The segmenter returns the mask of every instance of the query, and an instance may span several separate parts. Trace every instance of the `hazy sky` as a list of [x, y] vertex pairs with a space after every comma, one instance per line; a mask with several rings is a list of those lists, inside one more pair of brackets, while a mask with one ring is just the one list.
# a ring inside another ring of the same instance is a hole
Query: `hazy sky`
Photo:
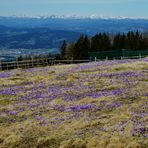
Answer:
[[110, 16], [115, 17], [119, 16], [132, 17], [144, 17], [148, 18], [148, 0], [0, 0], [0, 14], [1, 16], [12, 15], [29, 15], [33, 16], [40, 15], [53, 15], [51, 14], [60, 15], [73, 15], [86, 16], [94, 14], [96, 15], [103, 16]]

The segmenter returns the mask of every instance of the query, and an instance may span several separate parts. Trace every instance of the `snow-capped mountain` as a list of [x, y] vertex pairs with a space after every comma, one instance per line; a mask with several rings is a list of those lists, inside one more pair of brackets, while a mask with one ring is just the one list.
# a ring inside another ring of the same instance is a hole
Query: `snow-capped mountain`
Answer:
[[[40, 19], [118, 19], [116, 20], [125, 19], [131, 19], [136, 20], [141, 19], [148, 20], [148, 18], [143, 17], [139, 18], [133, 17], [117, 16], [118, 17], [112, 16], [108, 16], [93, 14], [87, 16], [73, 15], [54, 15], [56, 14], [48, 15], [36, 15], [30, 16], [32, 15], [23, 14], [25, 15], [18, 15], [6, 16], [2, 18], [25, 18]], [[2, 17], [1, 15], [0, 17]]]

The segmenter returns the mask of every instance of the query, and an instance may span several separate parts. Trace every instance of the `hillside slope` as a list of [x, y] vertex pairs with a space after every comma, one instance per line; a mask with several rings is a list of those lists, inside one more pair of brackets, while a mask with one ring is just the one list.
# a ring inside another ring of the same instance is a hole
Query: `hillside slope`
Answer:
[[62, 148], [96, 148], [144, 148], [148, 147], [148, 99], [148, 59], [133, 60], [105, 61], [103, 62], [89, 63], [73, 65], [65, 65], [39, 68], [35, 68], [23, 70], [19, 69], [5, 72], [0, 72], [0, 145], [2, 148], [17, 147], [22, 148], [35, 147], [39, 148], [43, 147]]
[[28, 49], [37, 49], [42, 48], [44, 49], [59, 48], [64, 40], [66, 40], [70, 42], [75, 41], [80, 35], [80, 33], [73, 31], [62, 30], [45, 28], [46, 27], [34, 28], [22, 28], [12, 27], [0, 26], [0, 49], [5, 48], [6, 50], [9, 49], [21, 49], [19, 48]]

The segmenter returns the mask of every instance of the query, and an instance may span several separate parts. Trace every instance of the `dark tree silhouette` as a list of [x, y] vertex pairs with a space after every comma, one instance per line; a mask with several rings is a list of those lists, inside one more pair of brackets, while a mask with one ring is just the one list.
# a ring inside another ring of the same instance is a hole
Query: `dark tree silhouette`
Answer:
[[127, 33], [122, 33], [117, 34], [114, 36], [110, 36], [109, 34], [105, 33], [100, 33], [93, 36], [89, 39], [87, 36], [83, 35], [80, 36], [78, 40], [74, 43], [68, 44], [68, 47], [66, 41], [63, 41], [63, 43], [61, 47], [61, 57], [64, 59], [69, 59], [73, 57], [73, 59], [88, 59], [88, 52], [94, 52], [103, 51], [107, 50], [107, 51], [112, 49], [115, 50], [127, 49], [136, 50], [148, 49], [148, 36], [142, 34], [137, 31], [136, 32], [130, 31]]
[[111, 48], [111, 42], [109, 37], [110, 36], [105, 33], [101, 34], [103, 33], [98, 33], [100, 34], [97, 34], [93, 37], [91, 39], [91, 50], [89, 51], [97, 51], [106, 50], [110, 50]]
[[73, 51], [73, 58], [76, 59], [87, 59], [88, 57], [88, 52], [90, 49], [90, 42], [87, 36], [81, 35], [77, 42], [75, 43]]
[[64, 40], [60, 49], [60, 51], [61, 59], [65, 59], [66, 54], [66, 50], [67, 44], [65, 40]]

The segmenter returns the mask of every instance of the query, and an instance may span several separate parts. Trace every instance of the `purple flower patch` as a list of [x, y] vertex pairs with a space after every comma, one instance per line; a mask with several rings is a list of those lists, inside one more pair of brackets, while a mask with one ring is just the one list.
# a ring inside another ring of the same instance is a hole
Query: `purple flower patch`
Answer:
[[6, 111], [5, 113], [9, 115], [17, 115], [19, 113], [16, 111]]
[[148, 93], [145, 93], [144, 96], [148, 96]]
[[112, 103], [107, 105], [106, 108], [109, 109], [117, 108], [123, 105], [122, 104], [122, 103], [118, 101], [116, 101]]
[[39, 122], [39, 126], [40, 125], [42, 126], [46, 124], [45, 118], [40, 116], [36, 118]]
[[17, 90], [9, 89], [3, 89], [5, 90], [1, 90], [0, 93], [0, 94], [5, 95], [16, 95], [17, 94]]
[[122, 94], [122, 90], [118, 89], [114, 90], [112, 90], [112, 94], [116, 96], [117, 95], [121, 95]]
[[10, 73], [0, 73], [0, 78], [7, 78], [11, 76]]

